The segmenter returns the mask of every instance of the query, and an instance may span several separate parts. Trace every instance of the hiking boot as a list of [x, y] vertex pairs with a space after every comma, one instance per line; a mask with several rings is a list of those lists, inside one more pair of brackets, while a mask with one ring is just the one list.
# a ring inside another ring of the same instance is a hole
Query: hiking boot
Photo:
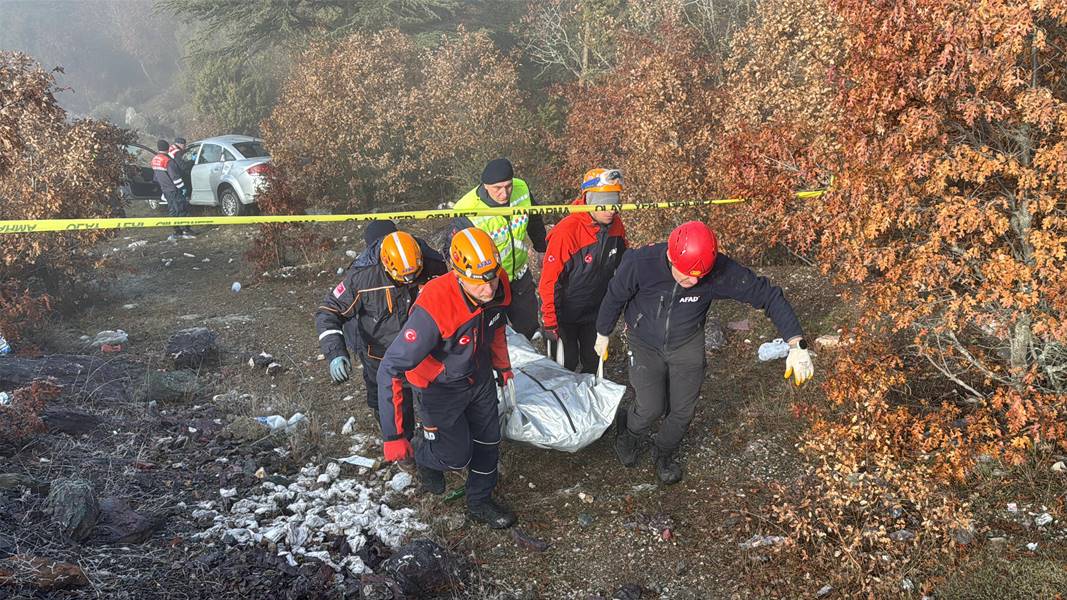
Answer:
[[468, 511], [472, 520], [484, 524], [493, 529], [503, 529], [508, 528], [515, 524], [517, 519], [515, 515], [510, 509], [491, 498], [490, 498], [476, 504], [468, 506]]
[[625, 425], [618, 428], [615, 443], [615, 451], [618, 458], [623, 465], [628, 468], [632, 468], [637, 466], [642, 448], [641, 439], [638, 435], [631, 433]]
[[417, 473], [420, 484], [420, 489], [425, 492], [436, 495], [442, 495], [445, 491], [445, 477], [443, 472], [420, 465], [417, 468]]
[[653, 456], [657, 478], [662, 484], [671, 485], [677, 483], [682, 479], [682, 471], [681, 467], [674, 459], [675, 450], [664, 450], [657, 447], [653, 447]]

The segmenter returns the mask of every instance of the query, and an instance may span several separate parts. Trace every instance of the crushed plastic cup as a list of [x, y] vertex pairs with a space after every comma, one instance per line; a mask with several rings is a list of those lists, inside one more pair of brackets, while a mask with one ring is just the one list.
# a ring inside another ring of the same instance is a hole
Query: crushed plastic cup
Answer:
[[12, 401], [12, 395], [7, 392], [0, 392], [0, 406], [9, 406]]
[[256, 420], [260, 423], [270, 428], [272, 431], [285, 428], [287, 424], [287, 420], [283, 417], [279, 415], [273, 415], [269, 416], [264, 416], [256, 417]]
[[7, 354], [11, 352], [12, 348], [4, 337], [0, 335], [0, 354]]
[[234, 281], [231, 286], [231, 291], [234, 293], [238, 293], [241, 291], [241, 287], [242, 287], [240, 282]]
[[780, 338], [761, 344], [758, 350], [758, 356], [760, 361], [768, 361], [786, 358], [790, 349], [789, 344], [782, 339]]

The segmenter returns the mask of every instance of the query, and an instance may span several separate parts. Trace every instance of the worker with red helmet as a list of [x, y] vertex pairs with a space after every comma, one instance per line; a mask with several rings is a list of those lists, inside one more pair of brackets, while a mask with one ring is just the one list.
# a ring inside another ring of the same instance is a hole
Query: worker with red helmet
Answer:
[[598, 357], [594, 349], [596, 334], [595, 320], [601, 301], [626, 249], [625, 229], [619, 215], [609, 208], [619, 204], [623, 183], [620, 170], [599, 168], [587, 172], [583, 180], [580, 196], [572, 203], [578, 205], [602, 205], [609, 210], [570, 214], [549, 231], [539, 285], [543, 330], [549, 342], [562, 344], [564, 368], [575, 370], [580, 364], [582, 373], [596, 373]]
[[[379, 403], [386, 461], [404, 461], [414, 456], [422, 488], [437, 495], [445, 491], [444, 471], [468, 469], [465, 498], [471, 518], [492, 528], [507, 528], [515, 523], [515, 514], [491, 497], [498, 478], [499, 447], [501, 436], [496, 385], [506, 386], [513, 377], [506, 340], [506, 311], [511, 299], [510, 285], [491, 236], [472, 226], [455, 233], [450, 247], [451, 271], [427, 283], [416, 301], [402, 331], [388, 347], [378, 371]], [[411, 442], [404, 437], [403, 379], [413, 387], [419, 420], [417, 435]]]
[[624, 467], [635, 467], [655, 422], [668, 411], [655, 434], [651, 436], [656, 474], [661, 483], [672, 484], [682, 480], [682, 471], [674, 457], [692, 419], [706, 367], [704, 331], [707, 313], [712, 300], [733, 299], [763, 310], [790, 345], [785, 376], [794, 376], [798, 386], [813, 376], [813, 365], [799, 320], [780, 288], [719, 251], [716, 236], [706, 224], [692, 220], [673, 230], [667, 242], [628, 251], [611, 282], [598, 314], [596, 352], [605, 355], [611, 334], [621, 313], [625, 315], [630, 353], [630, 380], [635, 389], [635, 399], [617, 426], [615, 450]]

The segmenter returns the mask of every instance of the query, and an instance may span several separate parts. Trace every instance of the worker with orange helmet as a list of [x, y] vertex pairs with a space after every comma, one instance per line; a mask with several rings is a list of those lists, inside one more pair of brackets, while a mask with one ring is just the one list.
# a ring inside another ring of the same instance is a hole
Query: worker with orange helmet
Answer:
[[[428, 283], [416, 301], [404, 329], [387, 349], [378, 372], [379, 397], [385, 460], [404, 461], [414, 457], [422, 490], [439, 495], [445, 491], [445, 471], [467, 469], [466, 499], [470, 518], [494, 528], [507, 528], [515, 523], [515, 514], [491, 496], [497, 482], [501, 432], [496, 385], [506, 386], [513, 379], [506, 338], [506, 311], [511, 299], [510, 285], [492, 238], [479, 228], [471, 227], [456, 232], [450, 246], [451, 272]], [[402, 410], [401, 390], [405, 379], [414, 389], [419, 420], [418, 434], [410, 441], [403, 434], [408, 424]]]
[[598, 309], [626, 248], [625, 229], [619, 215], [610, 208], [619, 205], [623, 184], [621, 172], [616, 169], [596, 168], [585, 173], [579, 195], [572, 205], [602, 205], [604, 209], [587, 213], [573, 213], [564, 218], [549, 232], [539, 285], [543, 331], [549, 343], [560, 343], [563, 347], [563, 366], [572, 371], [580, 366], [583, 373], [596, 373], [598, 358], [594, 346], [596, 335], [595, 323]]
[[[430, 279], [447, 272], [443, 257], [422, 240], [397, 229], [392, 221], [379, 220], [368, 224], [365, 236], [367, 247], [352, 263], [338, 284], [329, 292], [316, 312], [316, 322], [321, 350], [328, 361], [331, 378], [338, 383], [347, 381], [351, 372], [350, 350], [359, 357], [366, 389], [366, 400], [378, 423], [378, 398], [377, 371], [385, 350], [402, 329], [421, 286]], [[409, 416], [413, 414], [410, 390], [405, 390], [403, 409]], [[410, 438], [412, 430], [404, 433]]]
[[712, 300], [732, 299], [763, 310], [789, 345], [785, 377], [794, 376], [798, 386], [812, 377], [814, 369], [799, 320], [780, 288], [719, 251], [715, 234], [705, 223], [690, 221], [673, 230], [667, 242], [628, 251], [611, 282], [598, 314], [596, 352], [603, 356], [607, 351], [610, 336], [620, 315], [625, 314], [630, 353], [630, 380], [637, 395], [617, 425], [615, 450], [624, 467], [635, 467], [656, 421], [667, 412], [651, 440], [656, 474], [661, 483], [672, 484], [682, 480], [682, 470], [674, 457], [692, 419], [705, 372], [705, 321]]

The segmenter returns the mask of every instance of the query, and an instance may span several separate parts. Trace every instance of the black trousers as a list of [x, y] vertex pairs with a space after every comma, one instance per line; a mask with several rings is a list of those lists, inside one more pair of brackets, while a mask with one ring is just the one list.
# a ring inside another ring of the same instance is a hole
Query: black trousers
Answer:
[[529, 269], [527, 269], [526, 273], [511, 283], [512, 300], [507, 310], [507, 315], [512, 328], [530, 340], [539, 327], [538, 317], [539, 307], [536, 287]]
[[417, 464], [440, 471], [468, 469], [465, 496], [470, 507], [488, 499], [497, 483], [498, 477], [499, 446], [501, 435], [496, 384], [492, 377], [487, 377], [485, 381], [477, 382], [467, 389], [444, 389], [432, 386], [426, 389], [415, 390], [422, 434], [415, 444], [415, 457]]
[[[189, 216], [189, 203], [178, 189], [171, 191], [164, 191], [163, 194], [168, 204], [168, 208], [169, 216], [173, 218], [181, 218]], [[177, 226], [173, 227], [175, 235], [180, 235], [186, 231], [191, 231], [190, 227]]]
[[635, 390], [635, 400], [631, 403], [627, 415], [627, 426], [631, 433], [641, 435], [648, 434], [669, 406], [669, 411], [653, 438], [653, 443], [662, 450], [671, 451], [679, 446], [694, 416], [696, 404], [705, 375], [706, 365], [703, 330], [676, 348], [668, 351], [647, 345], [634, 335], [628, 336], [629, 349], [632, 353], [632, 361], [629, 370], [630, 381]]
[[597, 333], [594, 321], [588, 323], [559, 323], [557, 331], [564, 350], [564, 368], [573, 371], [578, 371], [579, 363], [581, 367], [579, 372], [592, 374], [596, 374], [599, 358], [594, 349]]
[[[362, 374], [366, 390], [366, 402], [373, 412], [379, 409], [378, 399], [379, 399], [377, 379], [377, 372], [381, 363], [380, 359], [369, 356], [363, 347], [357, 353], [362, 364]], [[403, 389], [403, 404], [402, 408], [404, 428], [404, 436], [410, 440], [414, 432], [414, 412], [411, 387], [405, 381]]]

